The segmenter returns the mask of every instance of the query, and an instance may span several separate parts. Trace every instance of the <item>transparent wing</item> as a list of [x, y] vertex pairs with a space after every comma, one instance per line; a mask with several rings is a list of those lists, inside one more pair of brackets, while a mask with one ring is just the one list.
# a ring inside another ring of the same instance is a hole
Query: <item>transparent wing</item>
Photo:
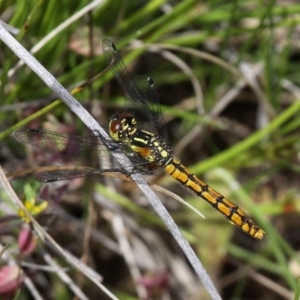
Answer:
[[144, 129], [162, 137], [166, 141], [168, 141], [165, 123], [161, 111], [159, 100], [154, 82], [151, 77], [141, 76], [136, 77], [132, 80], [121, 57], [113, 43], [109, 40], [105, 39], [103, 42], [103, 51], [107, 61], [111, 66], [111, 70], [117, 80], [124, 89], [127, 99], [125, 103], [125, 111], [128, 111], [136, 117], [140, 129]]
[[67, 168], [63, 168], [57, 167], [57, 169], [56, 170], [48, 171], [43, 171], [35, 174], [36, 179], [41, 182], [53, 182], [61, 180], [67, 180], [90, 175], [94, 175], [103, 173], [107, 171], [90, 168], [80, 168], [76, 167], [72, 169]]
[[134, 166], [126, 166], [125, 162], [122, 166], [114, 159], [110, 152], [100, 139], [95, 136], [86, 137], [82, 137], [58, 133], [50, 131], [35, 129], [20, 129], [15, 132], [16, 137], [26, 144], [42, 149], [52, 165], [56, 161], [71, 162], [72, 166], [61, 167], [57, 166], [48, 171], [38, 173], [36, 177], [38, 181], [47, 182], [69, 179], [108, 172], [119, 172], [125, 174], [134, 173], [138, 172], [144, 174], [160, 173], [160, 170], [151, 170], [150, 164], [139, 155], [133, 152], [126, 145], [107, 140], [104, 143], [116, 152], [124, 153]]

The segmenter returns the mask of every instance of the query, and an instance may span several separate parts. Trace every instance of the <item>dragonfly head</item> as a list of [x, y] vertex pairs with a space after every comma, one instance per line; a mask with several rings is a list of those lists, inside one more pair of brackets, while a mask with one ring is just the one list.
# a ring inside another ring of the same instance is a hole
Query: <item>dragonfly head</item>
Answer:
[[126, 143], [130, 142], [130, 138], [132, 134], [136, 131], [137, 125], [136, 118], [135, 120], [134, 116], [128, 113], [125, 112], [120, 114], [116, 114], [110, 119], [109, 126], [109, 133], [112, 139], [115, 141]]

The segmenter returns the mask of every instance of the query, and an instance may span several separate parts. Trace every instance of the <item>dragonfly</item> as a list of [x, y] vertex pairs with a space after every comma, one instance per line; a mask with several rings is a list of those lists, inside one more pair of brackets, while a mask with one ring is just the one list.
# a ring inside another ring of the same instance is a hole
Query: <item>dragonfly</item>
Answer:
[[[122, 87], [126, 95], [123, 112], [113, 115], [109, 122], [108, 131], [110, 139], [101, 137], [95, 135], [86, 137], [76, 136], [39, 129], [30, 129], [22, 128], [16, 131], [16, 135], [22, 142], [41, 149], [49, 154], [67, 158], [71, 161], [75, 161], [85, 165], [87, 161], [91, 162], [98, 161], [98, 166], [65, 167], [61, 166], [48, 171], [44, 171], [36, 174], [36, 180], [43, 182], [50, 182], [109, 172], [117, 172], [129, 175], [135, 173], [140, 173], [144, 175], [166, 173], [205, 200], [222, 214], [232, 223], [255, 239], [262, 239], [265, 233], [243, 210], [216, 191], [187, 169], [178, 158], [174, 157], [172, 148], [168, 140], [165, 122], [163, 118], [154, 80], [148, 76], [131, 77], [116, 47], [110, 40], [104, 39], [102, 45], [104, 55], [115, 78]], [[129, 159], [131, 166], [124, 164], [113, 163], [111, 152], [122, 153]]]

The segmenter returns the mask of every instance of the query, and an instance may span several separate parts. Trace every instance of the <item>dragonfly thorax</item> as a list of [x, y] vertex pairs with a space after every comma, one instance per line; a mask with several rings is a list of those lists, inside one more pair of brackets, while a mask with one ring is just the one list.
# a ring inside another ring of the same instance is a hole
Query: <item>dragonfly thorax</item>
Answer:
[[112, 139], [118, 142], [123, 143], [130, 147], [132, 151], [137, 153], [141, 156], [147, 161], [159, 165], [165, 165], [167, 161], [171, 158], [172, 152], [172, 148], [160, 137], [150, 132], [143, 130], [138, 129], [138, 125], [136, 120], [134, 116], [128, 113], [123, 113], [119, 115], [118, 114], [114, 115], [110, 121], [109, 126], [109, 132]]

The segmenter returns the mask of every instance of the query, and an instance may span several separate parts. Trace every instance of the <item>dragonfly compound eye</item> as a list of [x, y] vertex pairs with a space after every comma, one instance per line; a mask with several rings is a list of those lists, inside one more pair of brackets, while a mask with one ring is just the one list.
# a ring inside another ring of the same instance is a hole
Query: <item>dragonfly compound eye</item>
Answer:
[[109, 133], [112, 139], [116, 141], [120, 140], [119, 139], [119, 134], [121, 127], [121, 120], [119, 116], [118, 115], [114, 115], [110, 121], [109, 124]]

